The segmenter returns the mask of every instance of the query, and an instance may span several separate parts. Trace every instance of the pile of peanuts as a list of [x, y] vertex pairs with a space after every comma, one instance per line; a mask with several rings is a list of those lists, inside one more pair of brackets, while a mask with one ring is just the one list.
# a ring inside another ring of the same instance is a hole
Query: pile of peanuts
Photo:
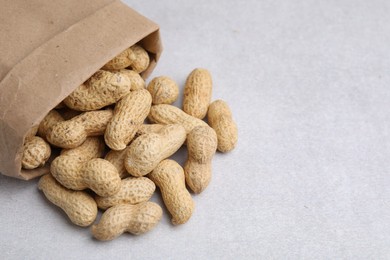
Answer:
[[[84, 227], [90, 226], [96, 220], [98, 208], [104, 211], [99, 222], [91, 227], [92, 235], [99, 240], [111, 240], [126, 232], [138, 235], [149, 231], [158, 223], [162, 216], [162, 209], [158, 204], [149, 201], [158, 185], [163, 201], [172, 218], [172, 223], [176, 225], [186, 223], [194, 212], [194, 202], [186, 186], [194, 193], [201, 193], [209, 184], [211, 177], [211, 161], [217, 149], [221, 152], [230, 152], [237, 144], [237, 128], [227, 103], [221, 100], [217, 100], [211, 103], [212, 81], [210, 73], [205, 69], [197, 68], [190, 73], [184, 87], [183, 109], [170, 105], [178, 99], [179, 87], [171, 78], [164, 76], [154, 78], [147, 86], [140, 74], [148, 68], [150, 60], [148, 52], [137, 44], [127, 49], [105, 65], [83, 84], [77, 88], [43, 119], [39, 126], [31, 130], [25, 141], [22, 162], [23, 169], [33, 169], [44, 166], [51, 158], [50, 173], [41, 177], [38, 186], [48, 200], [63, 210], [74, 224]], [[169, 158], [185, 144], [188, 150], [188, 158], [183, 167]], [[60, 150], [59, 155], [53, 159], [51, 150]], [[208, 123], [202, 120], [207, 116]], [[149, 124], [144, 123], [147, 118]]]

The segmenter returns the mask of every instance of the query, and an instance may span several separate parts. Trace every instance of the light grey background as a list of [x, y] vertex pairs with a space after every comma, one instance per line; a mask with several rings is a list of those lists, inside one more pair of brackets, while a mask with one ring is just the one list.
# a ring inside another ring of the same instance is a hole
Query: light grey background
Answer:
[[[91, 238], [89, 230], [73, 226], [61, 211], [47, 202], [36, 186], [37, 180], [27, 182], [0, 176], [0, 244], [1, 258], [12, 259], [26, 258], [37, 259], [62, 258], [109, 259], [113, 258], [140, 259], [332, 259], [390, 259], [390, 137], [390, 1], [383, 0], [265, 1], [195, 1], [125, 1], [131, 6], [160, 25], [165, 50], [153, 75], [169, 75], [182, 86], [188, 73], [195, 67], [206, 67], [212, 72], [214, 83], [213, 99], [222, 98], [230, 104], [239, 128], [239, 142], [237, 148], [229, 154], [217, 154], [213, 163], [213, 179], [206, 192], [194, 197], [196, 209], [190, 221], [183, 226], [172, 226], [164, 207], [164, 218], [153, 231], [138, 237], [127, 234], [109, 243], [98, 242]], [[185, 154], [181, 154], [177, 159], [183, 164]], [[161, 202], [158, 193], [152, 200]]]

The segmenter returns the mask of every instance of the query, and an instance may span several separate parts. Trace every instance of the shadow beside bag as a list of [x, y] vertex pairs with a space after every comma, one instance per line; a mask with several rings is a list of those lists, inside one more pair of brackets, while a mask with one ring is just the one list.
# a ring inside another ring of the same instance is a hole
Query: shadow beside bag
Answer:
[[46, 114], [106, 63], [127, 48], [138, 42], [150, 54], [150, 66], [142, 75], [144, 79], [152, 72], [160, 56], [162, 49], [158, 25], [139, 14], [120, 1], [106, 0], [75, 0], [61, 1], [31, 0], [33, 1], [17, 0], [11, 1], [0, 0], [1, 7], [0, 14], [0, 90], [0, 172], [5, 175], [27, 180], [49, 172], [49, 166], [28, 171], [21, 169], [21, 159], [24, 139], [31, 128], [37, 126]]

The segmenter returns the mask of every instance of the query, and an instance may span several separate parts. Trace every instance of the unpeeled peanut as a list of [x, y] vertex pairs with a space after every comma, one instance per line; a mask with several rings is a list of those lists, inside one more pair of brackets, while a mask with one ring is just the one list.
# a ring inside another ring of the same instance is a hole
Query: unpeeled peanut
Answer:
[[211, 75], [207, 69], [197, 68], [192, 71], [187, 78], [184, 90], [183, 107], [183, 111], [190, 115], [200, 119], [202, 119], [206, 116], [209, 104], [210, 104], [212, 92], [212, 79]]
[[166, 76], [160, 76], [155, 78], [149, 83], [147, 88], [150, 93], [152, 97], [152, 103], [155, 104], [171, 104], [177, 100], [179, 93], [179, 88], [175, 81], [170, 78]]
[[22, 163], [22, 168], [27, 169], [34, 169], [43, 166], [49, 158], [51, 154], [51, 150], [50, 146], [45, 140], [40, 137], [36, 136], [30, 138], [25, 142], [23, 146]]
[[28, 170], [37, 168], [43, 166], [49, 158], [51, 154], [51, 150], [50, 145], [46, 143], [46, 141], [36, 135], [40, 125], [36, 125], [31, 128], [25, 135], [23, 146], [22, 156], [21, 161], [21, 165], [23, 169], [28, 169]]
[[145, 89], [140, 89], [142, 90], [133, 91], [123, 98], [116, 104], [113, 115], [107, 126], [104, 137], [107, 145], [114, 150], [121, 150], [125, 149], [127, 145], [134, 137], [137, 131], [138, 126], [142, 124], [149, 113], [152, 101], [150, 93]]
[[188, 134], [194, 127], [201, 125], [206, 126], [208, 124], [200, 119], [194, 117], [187, 114], [179, 108], [171, 105], [165, 104], [161, 104], [159, 105], [155, 105], [151, 107], [150, 112], [148, 118], [151, 122], [161, 124], [178, 124], [182, 125], [185, 129]]
[[150, 61], [149, 55], [145, 49], [139, 45], [136, 44], [131, 47], [130, 47], [133, 52], [135, 56], [135, 58], [132, 62], [131, 66], [132, 70], [138, 73], [142, 73], [144, 71], [149, 67]]
[[99, 70], [84, 83], [77, 88], [63, 101], [69, 108], [80, 111], [90, 111], [100, 109], [116, 102], [130, 92], [131, 84], [130, 79], [125, 75], [119, 72], [113, 73], [107, 71]]
[[102, 69], [111, 70], [118, 70], [126, 68], [130, 66], [135, 58], [136, 58], [131, 48], [128, 48], [122, 52], [115, 57], [104, 65], [102, 68]]
[[107, 125], [113, 114], [112, 110], [101, 110], [95, 111], [85, 112], [69, 120], [57, 123], [52, 126], [49, 130], [46, 136], [47, 140], [52, 144], [59, 147], [64, 148], [74, 148], [80, 145], [85, 141], [88, 136], [96, 136], [104, 134]]
[[112, 207], [103, 213], [99, 223], [92, 226], [91, 231], [93, 235], [96, 239], [104, 241], [111, 240], [119, 236], [125, 232], [128, 232], [137, 235], [142, 234], [153, 229], [160, 220], [162, 216], [162, 209], [158, 204], [151, 202], [144, 202], [136, 205], [126, 204], [120, 204]]
[[185, 183], [185, 178], [183, 168], [179, 164], [172, 160], [168, 159], [161, 161], [158, 165], [148, 176], [160, 189], [164, 203], [172, 216], [172, 223], [176, 225], [186, 223], [192, 215], [195, 205], [190, 194], [186, 188]]
[[145, 177], [133, 178], [135, 177], [129, 177], [121, 181], [121, 187], [118, 193], [111, 196], [106, 197], [96, 196], [95, 199], [97, 203], [98, 207], [104, 210], [110, 207], [120, 204], [125, 204], [127, 203], [132, 204], [136, 204], [147, 201], [151, 198], [155, 190], [155, 184], [149, 179]]
[[[94, 190], [102, 190], [103, 188], [98, 186], [107, 186], [103, 189], [111, 190], [116, 188], [112, 187], [118, 184], [117, 177], [113, 170], [113, 165], [103, 160], [99, 160], [100, 170], [95, 164], [93, 173], [90, 165], [90, 172], [82, 172], [87, 170], [82, 167], [87, 167], [87, 162], [102, 156], [105, 149], [103, 138], [99, 137], [88, 137], [83, 144], [75, 148], [62, 150], [60, 155], [52, 162], [51, 169], [52, 173], [58, 181], [68, 188], [79, 190], [85, 189], [85, 187], [89, 187]], [[97, 180], [92, 185], [90, 180], [85, 180], [88, 174], [90, 177], [96, 177]], [[99, 180], [99, 178], [105, 178], [108, 176], [111, 180], [114, 179], [114, 184], [109, 183], [110, 180]], [[96, 191], [100, 193], [104, 193], [104, 191]], [[110, 172], [107, 175], [106, 171]], [[93, 176], [94, 173], [98, 176]]]
[[188, 158], [185, 164], [184, 169], [186, 181], [187, 184], [193, 192], [197, 193], [201, 193], [208, 185], [211, 179], [212, 168], [211, 164], [212, 158], [216, 151], [217, 147], [217, 136], [215, 132], [211, 127], [205, 126], [197, 126], [188, 134], [187, 138]]
[[153, 133], [141, 135], [130, 144], [125, 160], [125, 167], [130, 174], [137, 177], [146, 175], [156, 167], [160, 161], [167, 158], [176, 152], [183, 144], [186, 138], [186, 130], [180, 125], [168, 125], [164, 127], [157, 133]]
[[79, 226], [88, 226], [93, 223], [96, 218], [97, 214], [97, 205], [94, 199], [89, 195], [85, 192], [81, 191], [74, 191], [67, 189], [59, 184], [50, 174], [46, 174], [40, 178], [38, 185], [39, 190], [42, 190], [48, 200], [54, 204], [62, 209], [67, 215], [70, 218], [71, 222]]
[[216, 100], [210, 104], [208, 112], [208, 121], [210, 125], [215, 131], [217, 135], [218, 141], [218, 150], [221, 152], [228, 152], [232, 150], [236, 145], [238, 138], [238, 133], [237, 126], [232, 117], [232, 113], [228, 105], [225, 101], [221, 100]]
[[[113, 150], [110, 151], [106, 154], [105, 159], [112, 163], [117, 169], [121, 179], [128, 177], [129, 175], [125, 167], [125, 159], [129, 146], [125, 148], [125, 149], [117, 151]], [[149, 133], [158, 133], [164, 126], [165, 125], [157, 124], [143, 124], [138, 127], [138, 129], [135, 138], [139, 137], [141, 135]]]
[[121, 185], [121, 181], [117, 169], [109, 162], [103, 159], [96, 158], [86, 161], [80, 160], [78, 157], [62, 155], [55, 158], [51, 164], [51, 172], [54, 178], [64, 186], [69, 189], [76, 190], [83, 190], [89, 188], [100, 196], [110, 196], [118, 192]]

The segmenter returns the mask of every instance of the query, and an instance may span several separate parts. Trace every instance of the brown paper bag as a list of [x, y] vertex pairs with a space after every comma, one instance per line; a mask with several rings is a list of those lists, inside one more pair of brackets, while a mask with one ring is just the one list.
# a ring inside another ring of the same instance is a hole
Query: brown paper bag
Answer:
[[29, 171], [21, 169], [21, 153], [25, 136], [33, 126], [37, 126], [47, 113], [107, 62], [115, 56], [130, 46], [138, 42], [151, 54], [151, 66], [141, 75], [145, 78], [151, 73], [157, 62], [162, 50], [158, 25], [137, 13], [120, 1], [108, 0], [50, 0], [12, 0], [0, 0], [0, 144], [0, 172], [5, 175], [28, 180], [48, 172], [49, 166]]

